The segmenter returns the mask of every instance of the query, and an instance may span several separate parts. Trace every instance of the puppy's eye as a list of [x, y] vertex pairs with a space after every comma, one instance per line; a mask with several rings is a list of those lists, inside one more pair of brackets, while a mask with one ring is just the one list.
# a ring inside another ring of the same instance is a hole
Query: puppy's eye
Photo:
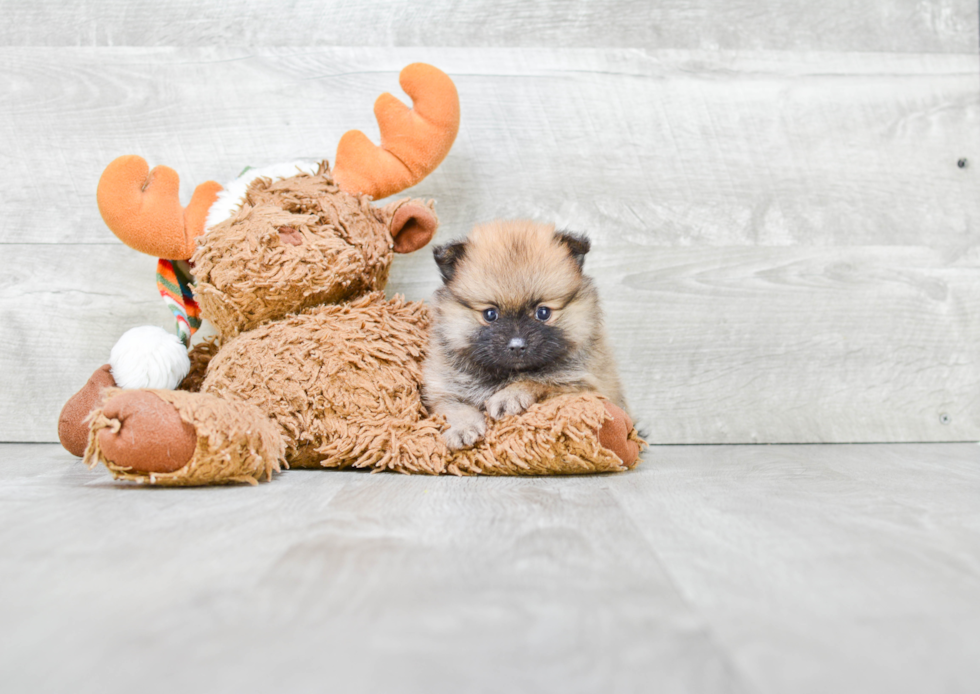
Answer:
[[536, 310], [535, 317], [540, 321], [546, 321], [550, 318], [552, 314], [552, 310], [550, 308], [543, 306], [539, 306]]
[[492, 322], [496, 321], [498, 317], [498, 313], [497, 309], [493, 308], [487, 308], [482, 313], [484, 320], [488, 322]]

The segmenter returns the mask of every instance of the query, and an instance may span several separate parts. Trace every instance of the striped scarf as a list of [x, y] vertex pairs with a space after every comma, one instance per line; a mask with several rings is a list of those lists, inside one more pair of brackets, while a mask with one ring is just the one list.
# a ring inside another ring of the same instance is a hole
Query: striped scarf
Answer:
[[192, 286], [194, 281], [190, 271], [191, 267], [188, 261], [159, 259], [157, 270], [157, 287], [165, 302], [175, 317], [178, 337], [189, 347], [191, 337], [201, 324], [199, 307], [193, 296]]

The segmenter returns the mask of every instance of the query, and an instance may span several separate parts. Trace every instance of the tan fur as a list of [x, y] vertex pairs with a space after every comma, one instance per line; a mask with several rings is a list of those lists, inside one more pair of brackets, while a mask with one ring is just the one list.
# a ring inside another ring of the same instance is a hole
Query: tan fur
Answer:
[[[197, 286], [195, 290], [202, 312], [225, 338], [296, 311], [382, 288], [386, 283], [390, 267], [393, 241], [387, 227], [390, 211], [372, 206], [367, 196], [355, 196], [339, 191], [324, 161], [317, 175], [300, 174], [283, 180], [258, 179], [251, 184], [237, 214], [215, 226], [198, 239], [198, 249], [192, 259]], [[280, 230], [286, 228], [289, 238], [302, 238], [300, 246], [285, 241]]]
[[[279, 425], [285, 445], [286, 459], [292, 467], [405, 467], [416, 449], [406, 444], [425, 416], [418, 391], [421, 378], [420, 363], [426, 342], [428, 311], [421, 302], [407, 302], [399, 297], [387, 301], [378, 291], [344, 304], [321, 306], [260, 327], [230, 340], [212, 360], [200, 392], [250, 404], [270, 417]], [[396, 430], [404, 439], [401, 447], [394, 442]], [[435, 432], [439, 424], [429, 422], [430, 431]]]
[[[517, 220], [497, 221], [475, 227], [465, 243], [465, 253], [455, 266], [451, 280], [435, 294], [433, 337], [425, 367], [425, 402], [429, 409], [446, 417], [451, 427], [446, 436], [450, 448], [464, 448], [481, 439], [485, 432], [482, 412], [494, 419], [520, 414], [535, 403], [560, 394], [591, 392], [601, 394], [622, 408], [626, 408], [615, 362], [605, 334], [600, 305], [592, 281], [583, 274], [568, 247], [559, 240], [554, 225]], [[481, 314], [487, 308], [516, 311], [530, 305], [550, 307], [553, 316], [546, 323], [559, 329], [568, 346], [568, 364], [557, 370], [524, 372], [490, 376], [466, 356], [482, 328], [488, 324]]]
[[[205, 229], [208, 210], [221, 188], [213, 181], [200, 185], [187, 209], [178, 204], [178, 174], [165, 166], [150, 171], [143, 158], [125, 155], [108, 166], [99, 183], [99, 207], [107, 223], [129, 246], [158, 257], [192, 260], [201, 315], [217, 329], [216, 339], [191, 351], [191, 372], [177, 391], [115, 390], [107, 364], [67, 403], [59, 421], [59, 436], [72, 451], [83, 447], [86, 464], [105, 464], [115, 477], [153, 485], [199, 485], [266, 480], [283, 466], [349, 467], [426, 474], [572, 474], [626, 470], [637, 463], [640, 442], [626, 413], [592, 392], [562, 395], [528, 406], [531, 401], [562, 390], [599, 389], [620, 400], [611, 362], [585, 363], [566, 378], [509, 383], [486, 394], [493, 417], [528, 408], [524, 413], [489, 425], [483, 413], [471, 407], [452, 416], [484, 438], [464, 450], [449, 450], [446, 418], [428, 413], [421, 400], [422, 368], [428, 342], [430, 311], [421, 303], [383, 297], [393, 252], [410, 253], [429, 243], [439, 224], [430, 201], [400, 200], [375, 208], [367, 195], [380, 199], [419, 181], [438, 164], [451, 145], [459, 125], [457, 90], [443, 72], [417, 63], [401, 72], [401, 85], [415, 102], [411, 111], [388, 94], [375, 103], [383, 144], [377, 148], [359, 131], [348, 131], [338, 147], [339, 170], [336, 182], [324, 161], [316, 173], [252, 181], [232, 216]], [[551, 239], [529, 223], [517, 223], [504, 230], [487, 225], [488, 238], [504, 233], [512, 240], [510, 255], [488, 242], [474, 249], [479, 265], [459, 289], [476, 295], [498, 284], [502, 292], [478, 299], [503, 302], [526, 293], [548, 295], [575, 348], [592, 354], [609, 351], [590, 332], [595, 323], [594, 291]], [[444, 313], [464, 329], [474, 310], [444, 305]], [[563, 349], [564, 340], [551, 340], [543, 354]], [[578, 258], [588, 247], [563, 240]]]
[[559, 303], [580, 286], [581, 275], [575, 262], [566, 249], [555, 240], [555, 227], [523, 220], [493, 222], [476, 226], [468, 237], [466, 256], [462, 261], [452, 286], [454, 294], [469, 303], [483, 307], [491, 305], [506, 308], [522, 302], [529, 296], [538, 296], [544, 304]]
[[[155, 473], [135, 470], [118, 465], [104, 455], [101, 447], [99, 432], [106, 428], [118, 429], [120, 423], [103, 415], [104, 405], [93, 412], [90, 434], [83, 460], [91, 467], [102, 461], [116, 478], [163, 486], [196, 486], [204, 484], [225, 484], [239, 482], [254, 484], [264, 479], [271, 479], [273, 471], [279, 471], [284, 449], [279, 429], [262, 411], [244, 403], [224, 400], [208, 395], [184, 391], [148, 390], [175, 408], [181, 420], [193, 426], [197, 436], [196, 450], [187, 465], [175, 471]], [[115, 394], [127, 391], [112, 389], [106, 392], [106, 404]]]
[[[600, 442], [610, 415], [599, 398], [578, 395], [534, 405], [521, 416], [485, 429], [486, 439], [465, 450], [450, 451], [444, 438], [446, 419], [428, 414], [421, 400], [422, 368], [428, 342], [430, 312], [424, 304], [383, 296], [393, 245], [389, 222], [404, 200], [379, 209], [336, 188], [325, 164], [318, 175], [255, 183], [237, 214], [202, 237], [194, 259], [203, 316], [219, 329], [219, 338], [192, 351], [194, 368], [181, 391], [150, 391], [175, 408], [181, 421], [194, 427], [197, 438], [195, 453], [184, 468], [163, 474], [123, 467], [107, 459], [97, 439], [100, 431], [121, 426], [104, 413], [114, 394], [94, 412], [85, 457], [87, 464], [104, 463], [117, 478], [159, 485], [200, 485], [268, 479], [280, 467], [350, 467], [427, 474], [568, 474], [625, 470], [636, 460], [624, 462]], [[568, 307], [564, 321], [587, 326], [575, 307]], [[483, 413], [470, 411], [470, 427], [486, 426]], [[527, 264], [528, 281], [538, 281]], [[531, 254], [548, 250], [529, 246]], [[410, 202], [431, 210], [431, 204]], [[153, 432], [165, 441], [167, 432]]]
[[191, 348], [189, 352], [191, 367], [187, 375], [181, 382], [177, 389], [192, 392], [198, 392], [205, 378], [208, 366], [211, 360], [218, 352], [220, 348], [220, 342], [217, 336], [212, 336]]

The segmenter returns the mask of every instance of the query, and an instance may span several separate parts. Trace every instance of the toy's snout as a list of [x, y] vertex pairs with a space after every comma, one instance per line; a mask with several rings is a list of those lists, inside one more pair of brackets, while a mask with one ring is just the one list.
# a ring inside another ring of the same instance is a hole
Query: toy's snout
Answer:
[[279, 226], [278, 230], [281, 242], [288, 245], [299, 246], [303, 244], [303, 238], [297, 229], [289, 226]]

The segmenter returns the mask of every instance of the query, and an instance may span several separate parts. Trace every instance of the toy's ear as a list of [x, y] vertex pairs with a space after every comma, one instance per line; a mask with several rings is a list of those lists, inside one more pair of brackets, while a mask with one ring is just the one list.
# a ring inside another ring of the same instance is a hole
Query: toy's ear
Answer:
[[398, 253], [410, 253], [421, 248], [430, 242], [438, 227], [438, 219], [430, 205], [426, 205], [416, 200], [403, 200], [395, 203], [389, 207], [390, 216], [389, 227], [394, 243], [394, 251]]

